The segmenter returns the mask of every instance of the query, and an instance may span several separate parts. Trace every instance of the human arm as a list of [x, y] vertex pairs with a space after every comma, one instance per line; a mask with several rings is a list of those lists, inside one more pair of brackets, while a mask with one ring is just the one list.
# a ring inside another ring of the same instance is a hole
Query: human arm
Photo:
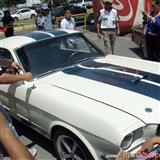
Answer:
[[4, 147], [8, 153], [12, 160], [33, 160], [32, 156], [31, 155], [26, 148], [17, 138], [10, 129], [7, 124], [4, 117], [0, 111], [0, 142]]
[[160, 137], [158, 136], [154, 136], [156, 137], [153, 137], [147, 141], [143, 143], [141, 148], [139, 152], [150, 152], [154, 147], [154, 145], [159, 144], [160, 144]]
[[121, 34], [120, 33], [120, 28], [119, 24], [120, 20], [120, 18], [117, 14], [116, 27], [117, 31], [117, 35]]
[[19, 75], [7, 73], [2, 73], [4, 74], [0, 75], [0, 84], [11, 84], [16, 83], [20, 81], [30, 81], [32, 78], [32, 73], [28, 72], [20, 75], [19, 73]]

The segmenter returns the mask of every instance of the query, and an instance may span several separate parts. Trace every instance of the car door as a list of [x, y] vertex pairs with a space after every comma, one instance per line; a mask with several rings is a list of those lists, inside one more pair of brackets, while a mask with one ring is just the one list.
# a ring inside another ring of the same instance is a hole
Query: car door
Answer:
[[[30, 121], [28, 119], [28, 100], [29, 90], [30, 92], [29, 88], [30, 88], [24, 81], [13, 84], [1, 84], [0, 87], [0, 100], [5, 107], [11, 114], [16, 116], [17, 115], [22, 118], [26, 120], [26, 121]], [[10, 51], [6, 49], [2, 48], [0, 48], [0, 59], [2, 59], [2, 58], [8, 61], [13, 61], [13, 58]], [[3, 73], [7, 72], [8, 69], [4, 68], [3, 69]], [[14, 70], [10, 70], [9, 72], [14, 72]]]
[[23, 9], [25, 10], [21, 10], [22, 18], [25, 19], [29, 19], [31, 16], [31, 10], [27, 9]]
[[13, 15], [14, 19], [16, 17], [19, 19], [17, 20], [22, 20], [23, 19], [22, 14], [22, 12], [20, 11], [16, 12], [18, 13], [13, 14], [14, 16]]

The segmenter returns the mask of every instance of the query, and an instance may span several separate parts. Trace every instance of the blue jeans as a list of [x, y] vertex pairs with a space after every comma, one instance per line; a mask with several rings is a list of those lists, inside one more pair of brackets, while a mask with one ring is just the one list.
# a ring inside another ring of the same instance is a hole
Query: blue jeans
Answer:
[[[12, 131], [15, 135], [16, 136], [18, 137], [18, 134], [14, 126], [11, 118], [7, 112], [6, 111], [4, 107], [2, 107], [4, 106], [0, 104], [0, 111], [3, 115], [5, 119], [8, 124], [8, 125]], [[3, 155], [3, 151], [0, 150], [0, 156]], [[0, 148], [2, 148], [4, 147], [1, 147], [1, 143], [0, 146]], [[4, 149], [2, 149], [2, 150], [3, 150]]]

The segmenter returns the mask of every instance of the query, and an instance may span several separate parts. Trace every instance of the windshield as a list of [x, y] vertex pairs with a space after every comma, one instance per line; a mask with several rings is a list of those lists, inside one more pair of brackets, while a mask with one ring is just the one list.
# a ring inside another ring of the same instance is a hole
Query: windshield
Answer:
[[17, 10], [12, 10], [11, 12], [11, 16], [13, 14], [15, 14], [19, 11]]
[[79, 62], [83, 61], [96, 57], [102, 56], [103, 52], [98, 49], [91, 44], [82, 34], [73, 34], [75, 35], [59, 36], [61, 37], [52, 38], [34, 43], [21, 48], [17, 50], [17, 53], [20, 60], [23, 66], [25, 71], [29, 71], [32, 72], [34, 78], [55, 70], [64, 68]]

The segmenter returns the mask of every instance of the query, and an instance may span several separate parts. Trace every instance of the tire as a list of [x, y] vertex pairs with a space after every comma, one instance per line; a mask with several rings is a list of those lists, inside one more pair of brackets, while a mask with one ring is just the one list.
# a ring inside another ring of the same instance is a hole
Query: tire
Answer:
[[61, 129], [61, 127], [59, 130], [58, 128], [53, 136], [54, 147], [56, 154], [58, 160], [68, 160], [72, 159], [79, 160], [94, 160], [90, 153], [86, 147], [83, 143], [83, 142], [78, 139], [74, 134], [69, 131], [65, 129]]
[[90, 14], [87, 19], [87, 23], [90, 24], [94, 24], [95, 23], [94, 16], [91, 14]]
[[33, 13], [31, 16], [31, 19], [35, 19], [35, 15]]
[[17, 22], [18, 20], [18, 18], [16, 17], [14, 17], [14, 22]]

